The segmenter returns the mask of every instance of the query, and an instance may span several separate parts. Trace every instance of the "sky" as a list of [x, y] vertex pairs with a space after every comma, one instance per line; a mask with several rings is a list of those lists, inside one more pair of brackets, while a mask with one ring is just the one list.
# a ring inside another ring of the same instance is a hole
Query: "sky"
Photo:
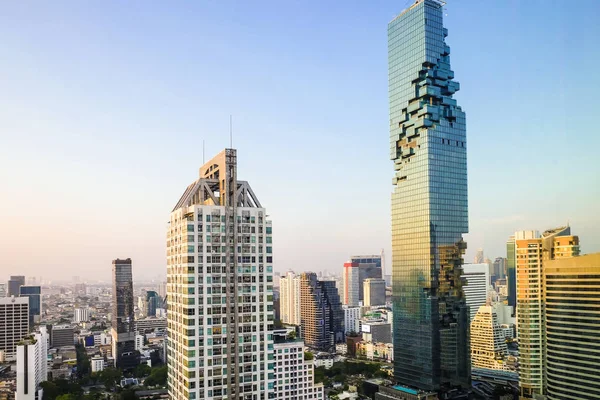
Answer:
[[[204, 141], [207, 159], [229, 145], [229, 116], [233, 115], [233, 146], [238, 149], [238, 175], [250, 184], [273, 221], [275, 270], [340, 272], [344, 261], [354, 254], [377, 254], [385, 248], [387, 268], [391, 269], [390, 217], [393, 165], [389, 157], [389, 121], [387, 91], [387, 22], [412, 3], [408, 1], [256, 1], [121, 2], [37, 1], [4, 2], [0, 8], [0, 277], [21, 274], [55, 280], [80, 276], [83, 280], [110, 279], [111, 259], [132, 257], [135, 279], [162, 279], [166, 274], [166, 225], [170, 212], [187, 185], [197, 178]], [[465, 261], [472, 261], [476, 249], [483, 248], [487, 257], [505, 256], [505, 241], [515, 230], [548, 228], [569, 223], [580, 238], [582, 253], [600, 252], [600, 163], [597, 121], [600, 51], [598, 47], [600, 3], [595, 0], [565, 1], [503, 1], [449, 0], [444, 13], [453, 69], [462, 89], [454, 96], [467, 114], [470, 231]]]

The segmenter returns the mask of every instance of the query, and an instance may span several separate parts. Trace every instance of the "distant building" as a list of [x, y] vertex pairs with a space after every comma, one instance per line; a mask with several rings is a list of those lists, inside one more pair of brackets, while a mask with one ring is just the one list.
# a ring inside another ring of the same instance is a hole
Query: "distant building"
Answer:
[[300, 278], [294, 272], [290, 271], [280, 278], [280, 304], [281, 322], [287, 324], [300, 325]]
[[57, 348], [69, 346], [74, 346], [74, 330], [72, 326], [68, 325], [58, 325], [52, 326], [51, 333], [51, 339], [50, 343], [52, 348]]
[[161, 299], [156, 291], [146, 291], [145, 303], [144, 314], [148, 317], [155, 317], [157, 308], [160, 308], [161, 303]]
[[0, 351], [4, 351], [6, 360], [13, 360], [16, 356], [16, 347], [17, 343], [28, 335], [29, 331], [29, 317], [28, 296], [23, 298], [11, 296], [11, 297], [0, 298]]
[[275, 379], [274, 394], [273, 399], [282, 400], [301, 400], [305, 399], [318, 400], [324, 400], [324, 389], [322, 383], [314, 384], [314, 359], [307, 360], [305, 357], [305, 351], [304, 342], [300, 339], [287, 339], [285, 330], [273, 331], [274, 339]]
[[11, 276], [8, 282], [8, 297], [13, 296], [18, 297], [20, 294], [20, 287], [24, 285], [25, 285], [25, 276]]
[[[544, 266], [545, 346], [547, 386], [547, 400], [558, 400], [574, 398], [593, 399], [600, 399], [600, 384], [597, 373], [598, 356], [600, 349], [598, 334], [600, 327], [600, 253], [571, 258], [563, 258], [545, 262]], [[563, 249], [554, 249], [555, 256], [564, 251], [569, 242], [563, 243]]]
[[484, 263], [478, 264], [463, 264], [463, 276], [467, 284], [463, 286], [464, 295], [465, 293], [466, 302], [470, 309], [470, 321], [472, 321], [480, 307], [486, 304], [488, 297], [490, 282], [490, 278], [488, 265]]
[[507, 347], [504, 335], [493, 307], [484, 305], [478, 309], [475, 317], [471, 323], [470, 332], [471, 356], [472, 368], [480, 368], [500, 370], [509, 370], [504, 360], [507, 355]]
[[135, 350], [139, 351], [143, 348], [145, 339], [145, 336], [143, 335], [136, 334], [135, 339]]
[[348, 334], [352, 332], [359, 333], [361, 330], [360, 325], [361, 311], [361, 307], [355, 307], [343, 306], [344, 316], [344, 323], [345, 333]]
[[0, 298], [6, 297], [7, 295], [7, 287], [6, 283], [0, 283]]
[[507, 251], [506, 263], [507, 279], [507, 283], [508, 305], [516, 308], [516, 248], [515, 237], [513, 234], [508, 240], [506, 244]]
[[392, 343], [392, 337], [391, 324], [384, 320], [366, 320], [364, 318], [361, 322], [361, 330], [363, 337], [363, 341], [368, 342], [373, 342]]
[[134, 325], [134, 329], [136, 333], [141, 334], [152, 332], [157, 329], [161, 329], [166, 330], [167, 328], [167, 317], [150, 317], [148, 318], [144, 318], [135, 320]]
[[20, 297], [29, 297], [29, 322], [31, 328], [34, 323], [39, 323], [41, 318], [42, 307], [41, 290], [41, 286], [24, 286], [24, 285], [19, 288]]
[[363, 283], [363, 287], [364, 299], [363, 303], [366, 307], [386, 305], [386, 285], [385, 280], [381, 279], [373, 278], [367, 278]]
[[132, 263], [130, 258], [122, 260], [120, 259], [113, 260], [112, 277], [113, 281], [112, 318], [111, 324], [112, 344], [112, 353], [115, 358], [117, 368], [130, 369], [137, 365], [139, 357], [135, 350], [134, 311], [134, 303], [132, 273]]
[[105, 361], [103, 357], [99, 356], [93, 356], [90, 361], [91, 367], [91, 371], [94, 372], [99, 372], [103, 370], [105, 365]]
[[499, 279], [504, 279], [506, 275], [505, 276], [506, 263], [507, 259], [502, 257], [498, 257], [494, 260], [493, 267], [493, 275], [494, 275]]
[[380, 279], [383, 277], [382, 272], [382, 259], [380, 255], [369, 255], [365, 256], [352, 256], [350, 260], [344, 264], [342, 280], [344, 291], [343, 289], [342, 303], [349, 306], [359, 306], [364, 300], [364, 290], [363, 283], [366, 279], [373, 278]]
[[40, 330], [23, 341], [17, 347], [16, 355], [17, 361], [16, 365], [17, 371], [17, 384], [15, 396], [15, 400], [41, 400], [43, 395], [43, 391], [40, 384], [48, 379], [47, 359], [48, 359], [48, 334], [45, 327], [41, 327]]
[[87, 322], [90, 320], [89, 313], [89, 309], [87, 308], [75, 308], [74, 311], [74, 322], [78, 324], [79, 324], [83, 322]]

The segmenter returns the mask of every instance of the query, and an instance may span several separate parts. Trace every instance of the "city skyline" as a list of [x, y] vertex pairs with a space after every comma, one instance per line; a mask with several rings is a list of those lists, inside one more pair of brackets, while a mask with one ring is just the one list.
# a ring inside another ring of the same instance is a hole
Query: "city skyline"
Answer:
[[[91, 279], [110, 280], [109, 261], [117, 255], [134, 259], [139, 279], [164, 275], [164, 223], [173, 195], [192, 178], [205, 140], [207, 155], [229, 144], [229, 114], [233, 114], [233, 145], [241, 151], [240, 167], [254, 177], [253, 186], [270, 200], [273, 224], [278, 233], [275, 271], [302, 270], [296, 262], [308, 252], [315, 255], [314, 272], [336, 268], [354, 253], [391, 253], [388, 210], [391, 175], [387, 159], [387, 52], [384, 26], [407, 5], [389, 0], [374, 8], [352, 3], [332, 7], [316, 3], [288, 5], [191, 5], [187, 8], [121, 5], [96, 10], [85, 4], [7, 4], [7, 22], [0, 27], [10, 62], [0, 66], [6, 80], [0, 110], [0, 176], [9, 195], [0, 201], [0, 249], [9, 273], [67, 279], [85, 269]], [[571, 224], [582, 238], [582, 254], [600, 250], [600, 235], [593, 230], [600, 222], [593, 203], [600, 195], [595, 154], [600, 138], [589, 133], [595, 101], [591, 92], [579, 92], [567, 84], [580, 65], [593, 65], [598, 58], [591, 41], [600, 31], [591, 19], [599, 3], [584, 1], [576, 8], [567, 3], [542, 8], [531, 2], [493, 4], [469, 1], [452, 4], [444, 18], [451, 35], [452, 61], [463, 90], [456, 97], [469, 114], [469, 157], [470, 231], [465, 259], [469, 261], [480, 246], [491, 259], [505, 255], [505, 241], [514, 231]], [[347, 196], [343, 202], [330, 200], [362, 180], [370, 182], [371, 212], [359, 196]], [[578, 157], [555, 157], [556, 146], [567, 144], [578, 149]], [[297, 137], [297, 152], [283, 154], [277, 150], [287, 144], [290, 137]], [[525, 165], [539, 183], [532, 185], [519, 173]], [[33, 254], [22, 257], [30, 243], [44, 237]], [[576, 120], [568, 117], [569, 104], [580, 104]], [[589, 76], [589, 86], [599, 86], [600, 77]], [[536, 107], [517, 107], [523, 97]], [[572, 207], [559, 207], [565, 196], [571, 200]], [[293, 210], [311, 208], [311, 215], [301, 215]], [[553, 184], [568, 177], [570, 185]], [[192, 143], [185, 147], [173, 147], [173, 143]], [[582, 23], [577, 26], [567, 23], [575, 18]], [[484, 48], [484, 57], [471, 61]], [[267, 178], [259, 171], [273, 169]], [[293, 22], [281, 15], [296, 15]], [[309, 199], [304, 193], [321, 193]]]

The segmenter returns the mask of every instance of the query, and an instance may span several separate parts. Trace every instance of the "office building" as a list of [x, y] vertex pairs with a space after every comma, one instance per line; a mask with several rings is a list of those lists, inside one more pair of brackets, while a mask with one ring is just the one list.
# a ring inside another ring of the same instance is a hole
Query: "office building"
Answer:
[[507, 259], [502, 257], [498, 257], [494, 260], [493, 267], [493, 275], [497, 277], [499, 279], [504, 279], [506, 275], [505, 273], [506, 267], [506, 263]]
[[156, 291], [147, 291], [146, 293], [143, 312], [145, 316], [150, 317], [155, 317], [157, 308], [160, 308], [161, 303], [161, 299]]
[[478, 310], [475, 317], [471, 323], [470, 332], [471, 356], [472, 368], [479, 368], [499, 370], [509, 370], [504, 360], [508, 353], [504, 332], [500, 325], [495, 311], [492, 306], [482, 305]]
[[382, 257], [379, 255], [361, 255], [357, 256], [352, 256], [349, 262], [344, 263], [342, 279], [343, 291], [342, 301], [344, 305], [353, 306], [362, 305], [364, 300], [364, 281], [371, 278], [378, 279], [383, 279], [382, 266]]
[[470, 309], [470, 321], [473, 321], [476, 314], [481, 306], [485, 305], [488, 299], [488, 296], [490, 284], [490, 278], [488, 265], [484, 263], [479, 264], [463, 264], [463, 276], [467, 284], [463, 287], [466, 303]]
[[280, 302], [281, 322], [285, 324], [300, 325], [300, 282], [299, 277], [294, 272], [289, 271], [280, 280]]
[[364, 296], [363, 305], [367, 307], [386, 305], [386, 287], [385, 280], [381, 279], [370, 278], [363, 281], [363, 290]]
[[6, 297], [7, 295], [7, 287], [6, 283], [0, 283], [0, 298]]
[[40, 384], [48, 379], [48, 370], [47, 366], [48, 352], [48, 334], [45, 327], [41, 327], [37, 333], [29, 336], [17, 345], [16, 364], [17, 372], [15, 400], [41, 400], [43, 396], [43, 390]]
[[355, 307], [343, 306], [344, 318], [344, 324], [345, 334], [356, 333], [361, 332], [360, 321], [362, 315], [361, 311], [361, 307]]
[[235, 149], [225, 149], [201, 167], [198, 179], [188, 186], [171, 213], [167, 235], [168, 361], [168, 387], [170, 399], [176, 400], [226, 397], [230, 399], [249, 398], [258, 400], [273, 398], [274, 383], [273, 342], [271, 330], [273, 323], [273, 265], [272, 224], [248, 182], [237, 179], [237, 154]]
[[363, 337], [363, 341], [368, 342], [373, 342], [392, 343], [392, 335], [391, 324], [385, 320], [381, 319], [362, 319], [361, 322], [361, 332]]
[[545, 395], [544, 339], [545, 335], [544, 328], [544, 306], [543, 279], [546, 263], [551, 260], [573, 257], [579, 255], [579, 238], [571, 234], [570, 226], [546, 230], [541, 236], [535, 231], [523, 231], [515, 233], [516, 265], [517, 283], [516, 287], [517, 299], [517, 330], [519, 345], [519, 375], [521, 398], [533, 398]]
[[8, 282], [8, 296], [13, 296], [18, 297], [20, 294], [20, 287], [25, 285], [25, 276], [11, 276]]
[[20, 297], [29, 297], [29, 314], [30, 322], [29, 320], [30, 327], [33, 327], [34, 323], [40, 323], [42, 311], [41, 286], [20, 286], [19, 290], [20, 292]]
[[25, 297], [23, 298], [11, 296], [11, 297], [0, 298], [0, 351], [4, 352], [6, 360], [11, 361], [16, 357], [16, 344], [28, 335], [29, 331], [29, 309], [28, 304], [29, 298]]
[[138, 364], [139, 356], [135, 349], [134, 308], [133, 281], [132, 276], [132, 262], [130, 258], [125, 259], [116, 259], [112, 261], [112, 319], [111, 324], [112, 346], [112, 354], [115, 359], [117, 367], [123, 369], [129, 369], [133, 368]]
[[288, 339], [286, 330], [277, 330], [273, 332], [274, 340], [275, 380], [274, 395], [273, 399], [284, 400], [302, 400], [307, 399], [324, 400], [324, 390], [323, 383], [314, 384], [314, 359], [309, 360], [305, 359], [305, 347], [302, 339]]
[[87, 322], [90, 320], [89, 309], [87, 308], [83, 308], [79, 307], [74, 309], [74, 323], [81, 324], [79, 323]]
[[343, 340], [343, 321], [344, 315], [334, 281], [318, 281], [315, 273], [302, 273], [300, 276], [300, 288], [301, 336], [304, 340], [307, 347], [315, 350], [333, 352], [335, 349], [335, 343]]
[[57, 348], [69, 346], [74, 346], [75, 342], [74, 335], [74, 328], [70, 325], [57, 325], [51, 327], [50, 338], [51, 338], [50, 343], [52, 348]]
[[[597, 377], [598, 356], [600, 352], [600, 344], [597, 339], [600, 328], [600, 253], [570, 258], [555, 259], [544, 263], [545, 328], [546, 345], [545, 352], [546, 359], [545, 366], [547, 381], [547, 400], [585, 399], [584, 400], [600, 399], [600, 382]], [[560, 252], [569, 254], [570, 250], [566, 247], [571, 240], [567, 240]]]
[[507, 299], [508, 305], [516, 308], [516, 249], [515, 236], [513, 235], [509, 237], [509, 238], [506, 244], [507, 252], [506, 262], [507, 280], [507, 287], [508, 297]]
[[395, 186], [392, 196], [392, 258], [394, 326], [394, 379], [402, 385], [424, 390], [443, 390], [449, 386], [470, 387], [469, 318], [461, 285], [462, 257], [466, 248], [462, 235], [468, 232], [468, 218], [465, 114], [452, 96], [459, 88], [450, 65], [450, 47], [444, 42], [448, 32], [443, 26], [443, 3], [436, 0], [418, 0], [388, 24], [388, 43], [391, 158], [394, 162], [395, 175], [392, 182]]

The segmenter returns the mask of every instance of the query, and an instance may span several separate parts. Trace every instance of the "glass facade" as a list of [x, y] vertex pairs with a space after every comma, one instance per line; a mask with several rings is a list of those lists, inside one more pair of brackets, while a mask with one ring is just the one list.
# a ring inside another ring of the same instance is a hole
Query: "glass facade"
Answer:
[[33, 324], [40, 321], [42, 304], [41, 301], [41, 286], [20, 286], [20, 297], [29, 297], [29, 323], [30, 327], [33, 327]]
[[468, 231], [466, 143], [465, 114], [451, 96], [460, 88], [450, 68], [449, 47], [444, 43], [447, 33], [442, 20], [442, 4], [434, 0], [420, 0], [388, 24], [390, 127], [391, 158], [394, 162], [395, 172], [393, 182], [395, 186], [392, 198], [392, 258], [394, 326], [395, 378], [400, 384], [426, 390], [437, 390], [449, 385], [469, 386], [470, 377], [469, 344], [469, 317], [462, 287], [462, 256], [466, 247], [461, 235]]
[[516, 305], [516, 258], [515, 239], [513, 235], [507, 242], [507, 279], [508, 301], [508, 305], [515, 307]]

